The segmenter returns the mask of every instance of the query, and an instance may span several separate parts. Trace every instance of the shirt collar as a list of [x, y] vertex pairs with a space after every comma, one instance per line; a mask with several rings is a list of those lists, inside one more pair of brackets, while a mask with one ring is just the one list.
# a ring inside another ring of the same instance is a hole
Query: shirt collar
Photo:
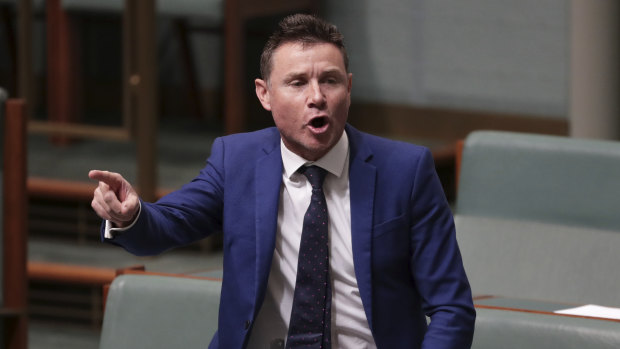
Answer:
[[281, 153], [283, 164], [284, 173], [287, 178], [290, 178], [301, 166], [308, 165], [315, 165], [324, 169], [338, 177], [342, 175], [349, 151], [348, 135], [344, 131], [338, 142], [330, 149], [328, 153], [316, 161], [309, 161], [294, 153], [286, 147], [283, 141], [281, 139]]

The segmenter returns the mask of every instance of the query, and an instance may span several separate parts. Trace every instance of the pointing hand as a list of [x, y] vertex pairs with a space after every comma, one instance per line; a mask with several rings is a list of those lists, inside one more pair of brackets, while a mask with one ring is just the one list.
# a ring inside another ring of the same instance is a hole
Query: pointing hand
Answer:
[[91, 205], [95, 212], [103, 219], [109, 220], [117, 227], [126, 227], [132, 223], [139, 211], [139, 198], [136, 192], [128, 181], [123, 178], [120, 174], [112, 172], [96, 170], [91, 170], [88, 178], [99, 181], [99, 186], [95, 189], [93, 199]]

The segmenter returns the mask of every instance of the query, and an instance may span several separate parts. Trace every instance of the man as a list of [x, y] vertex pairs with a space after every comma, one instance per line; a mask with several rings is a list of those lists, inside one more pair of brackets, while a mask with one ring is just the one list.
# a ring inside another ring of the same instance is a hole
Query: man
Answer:
[[[475, 314], [469, 287], [456, 241], [452, 216], [434, 169], [430, 152], [422, 147], [384, 139], [363, 133], [346, 124], [350, 102], [352, 80], [342, 36], [334, 26], [310, 15], [295, 15], [285, 18], [267, 43], [261, 58], [261, 78], [255, 81], [257, 95], [263, 107], [272, 113], [276, 127], [245, 134], [232, 135], [216, 139], [206, 166], [192, 182], [152, 204], [141, 202], [129, 183], [118, 174], [92, 170], [88, 176], [100, 182], [92, 203], [94, 210], [106, 221], [105, 238], [137, 255], [153, 254], [200, 239], [215, 231], [223, 230], [224, 268], [218, 330], [211, 344], [213, 348], [266, 348], [286, 342], [287, 348], [313, 343], [314, 347], [357, 348], [469, 348], [472, 340]], [[308, 248], [309, 227], [327, 236], [327, 243], [316, 241]], [[302, 283], [316, 280], [318, 296], [304, 294]], [[310, 211], [317, 209], [330, 217], [317, 224]], [[319, 329], [308, 334], [298, 328], [317, 325]], [[317, 301], [318, 307], [304, 302], [308, 296]], [[307, 262], [312, 254], [320, 256], [317, 262]], [[315, 322], [307, 313], [317, 313]]]

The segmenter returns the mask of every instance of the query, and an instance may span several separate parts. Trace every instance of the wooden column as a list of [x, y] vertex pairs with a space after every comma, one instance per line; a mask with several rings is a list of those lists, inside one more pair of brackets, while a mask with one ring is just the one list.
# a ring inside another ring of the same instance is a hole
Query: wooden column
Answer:
[[229, 134], [245, 131], [245, 97], [246, 95], [244, 86], [245, 70], [245, 34], [244, 22], [240, 0], [225, 0], [225, 39], [224, 88], [225, 132]]
[[620, 3], [616, 0], [601, 0], [597, 1], [583, 0], [572, 0], [571, 5], [570, 38], [570, 76], [569, 97], [570, 135], [574, 137], [620, 140], [620, 46], [618, 38], [620, 31]]
[[[58, 123], [69, 123], [77, 121], [77, 112], [79, 101], [77, 85], [80, 67], [76, 58], [79, 48], [76, 31], [71, 27], [72, 23], [68, 15], [61, 5], [61, 0], [47, 0], [45, 4], [46, 18], [47, 68], [48, 72], [47, 89], [47, 102], [48, 120]], [[56, 144], [66, 144], [70, 139], [64, 135], [57, 135], [52, 138]]]
[[195, 62], [191, 46], [191, 42], [190, 31], [188, 27], [187, 21], [184, 17], [174, 20], [174, 24], [180, 46], [181, 58], [189, 88], [188, 92], [193, 114], [196, 119], [201, 120], [203, 119], [203, 110], [201, 100], [200, 85], [195, 66]]
[[27, 271], [27, 205], [26, 182], [27, 173], [26, 128], [27, 119], [26, 104], [23, 99], [15, 100], [8, 99], [6, 103], [4, 145], [3, 183], [5, 204], [3, 206], [4, 225], [3, 242], [3, 307], [14, 313], [9, 317], [4, 319], [4, 349], [27, 349], [27, 343]]
[[123, 61], [124, 67], [124, 123], [131, 129], [137, 143], [137, 189], [143, 200], [154, 201], [156, 197], [157, 173], [156, 153], [157, 147], [156, 139], [158, 119], [156, 103], [157, 99], [156, 27], [155, 0], [126, 0], [124, 15]]
[[33, 88], [32, 90], [33, 80], [33, 70], [32, 66], [33, 62], [32, 55], [32, 4], [31, 0], [19, 0], [17, 12], [18, 16], [17, 66], [18, 96], [28, 101], [32, 101]]

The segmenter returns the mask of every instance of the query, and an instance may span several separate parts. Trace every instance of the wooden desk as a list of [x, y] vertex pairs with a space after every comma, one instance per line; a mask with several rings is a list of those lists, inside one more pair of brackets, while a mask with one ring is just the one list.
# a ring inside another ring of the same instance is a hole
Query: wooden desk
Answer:
[[474, 297], [474, 304], [476, 308], [500, 310], [531, 313], [538, 314], [578, 318], [608, 321], [620, 323], [620, 320], [607, 318], [583, 316], [578, 315], [562, 314], [555, 313], [555, 311], [577, 307], [580, 304], [571, 304], [546, 301], [532, 300], [509, 298], [490, 296], [481, 296], [477, 297]]

